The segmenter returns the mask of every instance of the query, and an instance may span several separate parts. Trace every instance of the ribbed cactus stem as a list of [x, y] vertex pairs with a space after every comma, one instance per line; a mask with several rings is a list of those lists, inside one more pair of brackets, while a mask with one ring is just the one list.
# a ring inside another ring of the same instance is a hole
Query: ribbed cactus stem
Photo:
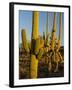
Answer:
[[30, 71], [31, 69], [30, 73], [31, 72], [30, 76], [32, 77], [30, 78], [37, 78], [37, 74], [39, 73], [37, 73], [38, 69], [38, 59], [36, 58], [36, 54], [37, 54], [39, 50], [39, 45], [38, 47], [39, 43], [39, 39], [37, 38], [39, 38], [38, 29], [38, 24], [39, 12], [38, 11], [34, 11], [33, 14], [33, 18], [32, 31], [32, 35], [31, 48], [31, 67]]
[[55, 45], [56, 33], [56, 12], [54, 12], [54, 16], [53, 27], [52, 31], [51, 44], [51, 49], [54, 50]]
[[47, 14], [47, 18], [46, 29], [46, 38], [48, 34], [48, 12]]
[[31, 44], [31, 51], [34, 55], [35, 54], [35, 50], [36, 46], [35, 48], [36, 40], [36, 38], [37, 40], [39, 36], [38, 29], [38, 25], [39, 13], [38, 11], [34, 11], [33, 14], [33, 18], [32, 22], [33, 20], [32, 25], [32, 35], [31, 39], [32, 37]]
[[39, 12], [38, 11], [34, 11], [33, 13], [33, 17], [32, 30], [32, 39], [36, 39], [35, 40], [37, 39], [39, 35], [38, 30], [38, 24], [39, 16]]
[[38, 65], [38, 61], [35, 55], [32, 54], [31, 57], [31, 65], [30, 69], [31, 69], [30, 77], [33, 78], [37, 78]]
[[58, 46], [58, 50], [60, 48], [62, 37], [62, 13], [60, 13], [60, 23], [59, 34]]
[[46, 45], [48, 45], [48, 12], [47, 14], [47, 18], [46, 29]]
[[23, 47], [26, 52], [29, 52], [28, 44], [26, 36], [26, 32], [25, 29], [22, 29], [22, 43]]

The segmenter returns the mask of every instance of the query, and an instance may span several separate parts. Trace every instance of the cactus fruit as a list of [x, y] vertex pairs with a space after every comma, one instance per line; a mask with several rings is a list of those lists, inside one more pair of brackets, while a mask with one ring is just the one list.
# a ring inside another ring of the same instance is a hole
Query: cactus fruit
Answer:
[[27, 42], [26, 33], [25, 29], [22, 29], [22, 41], [23, 47], [26, 52], [29, 52], [28, 43]]
[[32, 54], [31, 57], [31, 64], [30, 71], [31, 69], [30, 77], [33, 78], [37, 78], [38, 65], [38, 61], [35, 55]]

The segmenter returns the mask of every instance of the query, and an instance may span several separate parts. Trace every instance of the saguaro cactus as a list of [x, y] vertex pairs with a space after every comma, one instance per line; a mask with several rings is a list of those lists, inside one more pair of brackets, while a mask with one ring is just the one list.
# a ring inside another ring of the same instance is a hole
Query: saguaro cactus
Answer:
[[58, 45], [58, 50], [59, 50], [62, 38], [62, 13], [60, 13], [60, 25], [59, 34]]
[[39, 35], [38, 32], [38, 22], [39, 12], [35, 11], [34, 10], [33, 14], [32, 27], [32, 35], [31, 40], [32, 38], [31, 43], [32, 43], [31, 46], [31, 50], [33, 54], [35, 54], [35, 50], [36, 48], [35, 43], [36, 45], [36, 38], [37, 40]]
[[56, 32], [56, 12], [54, 12], [54, 16], [53, 27], [52, 31], [51, 44], [51, 49], [54, 50], [55, 44]]
[[22, 41], [23, 47], [26, 52], [29, 52], [28, 43], [27, 42], [26, 33], [25, 29], [22, 29]]
[[51, 73], [52, 69], [52, 62], [55, 62], [55, 49], [54, 51], [55, 47], [56, 33], [56, 12], [54, 12], [54, 16], [53, 25], [52, 33], [51, 40], [51, 49], [52, 51], [50, 53], [50, 57], [49, 55], [50, 61], [48, 65], [48, 68]]
[[48, 44], [48, 12], [47, 14], [47, 18], [46, 29], [46, 42], [45, 43], [47, 47]]
[[[63, 62], [63, 59], [60, 52], [59, 51], [62, 37], [62, 13], [60, 13], [60, 24], [59, 37], [58, 42], [56, 47], [56, 34], [55, 36], [56, 28], [56, 14], [54, 12], [54, 21], [53, 25], [52, 38], [51, 44], [52, 52], [51, 51], [52, 55], [50, 54], [51, 57], [49, 58], [52, 58], [50, 62], [51, 64], [52, 60], [55, 64], [56, 62], [56, 68], [55, 66], [54, 72], [57, 72], [58, 70], [58, 66], [60, 65], [58, 65], [62, 60]], [[52, 69], [52, 63], [50, 66], [51, 68], [50, 69]], [[52, 70], [50, 70], [50, 71], [51, 71]]]
[[[38, 54], [38, 48], [39, 50], [37, 42], [38, 43], [39, 42], [38, 39], [39, 35], [38, 34], [38, 22], [39, 12], [38, 11], [34, 11], [33, 14], [33, 18], [32, 31], [32, 35], [31, 48], [31, 71], [29, 72], [31, 72], [30, 76], [32, 77], [30, 78], [37, 78], [38, 65], [38, 61], [36, 57], [37, 52]], [[36, 44], [36, 45], [35, 46], [35, 44]]]

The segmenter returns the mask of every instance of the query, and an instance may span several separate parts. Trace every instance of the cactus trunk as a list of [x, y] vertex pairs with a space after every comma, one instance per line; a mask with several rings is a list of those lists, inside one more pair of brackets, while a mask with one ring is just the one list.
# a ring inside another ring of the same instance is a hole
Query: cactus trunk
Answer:
[[38, 54], [39, 48], [39, 41], [38, 37], [39, 39], [38, 30], [38, 22], [39, 12], [38, 11], [34, 11], [33, 14], [33, 18], [32, 31], [32, 35], [31, 48], [31, 66], [30, 73], [31, 71], [30, 76], [32, 78], [37, 78], [37, 74], [39, 73], [37, 73], [38, 69], [38, 59], [36, 57], [37, 52]]
[[37, 40], [36, 38], [35, 49], [35, 55], [37, 55], [39, 51], [40, 47], [40, 38], [38, 38]]
[[32, 39], [36, 39], [35, 40], [37, 39], [39, 35], [38, 30], [38, 24], [39, 12], [35, 11], [33, 13], [33, 19], [32, 23], [33, 21], [32, 26]]
[[30, 74], [31, 78], [37, 78], [38, 65], [38, 61], [35, 55], [32, 54], [31, 57], [31, 65], [30, 70], [31, 68], [31, 73]]

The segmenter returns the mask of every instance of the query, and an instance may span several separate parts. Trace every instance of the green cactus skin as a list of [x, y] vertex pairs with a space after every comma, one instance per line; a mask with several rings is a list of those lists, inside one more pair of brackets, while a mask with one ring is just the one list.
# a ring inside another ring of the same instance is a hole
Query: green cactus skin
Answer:
[[35, 49], [35, 55], [37, 55], [39, 51], [40, 47], [40, 38], [38, 38], [37, 40], [36, 38]]
[[32, 31], [31, 44], [31, 53], [34, 54], [35, 54], [35, 50], [36, 46], [35, 47], [36, 42], [36, 38], [37, 40], [39, 36], [38, 27], [38, 25], [39, 13], [38, 11], [34, 11], [33, 14], [33, 18], [32, 27]]
[[39, 39], [38, 26], [38, 22], [39, 12], [38, 11], [34, 11], [33, 14], [33, 19], [32, 30], [32, 34], [31, 47], [31, 62], [30, 73], [30, 77], [33, 78], [37, 78], [37, 76], [38, 72], [37, 74], [38, 68], [38, 59], [36, 58], [36, 54], [37, 54], [39, 50], [39, 46], [38, 45], [39, 40], [38, 37]]
[[47, 18], [46, 29], [46, 36], [45, 45], [48, 46], [48, 35], [49, 37], [48, 32], [48, 12], [47, 14]]
[[27, 40], [26, 35], [26, 33], [25, 29], [22, 29], [22, 42], [24, 50], [28, 53], [29, 51]]
[[62, 37], [62, 13], [60, 13], [60, 24], [59, 33], [58, 44], [58, 51], [60, 48]]
[[36, 78], [37, 78], [38, 65], [38, 61], [36, 57], [36, 55], [32, 54], [31, 55], [31, 65], [30, 70], [31, 70], [30, 74], [30, 78], [33, 78], [31, 79]]
[[54, 12], [54, 19], [53, 24], [52, 35], [51, 40], [52, 38], [51, 43], [51, 49], [54, 50], [55, 45], [56, 33], [56, 12]]

